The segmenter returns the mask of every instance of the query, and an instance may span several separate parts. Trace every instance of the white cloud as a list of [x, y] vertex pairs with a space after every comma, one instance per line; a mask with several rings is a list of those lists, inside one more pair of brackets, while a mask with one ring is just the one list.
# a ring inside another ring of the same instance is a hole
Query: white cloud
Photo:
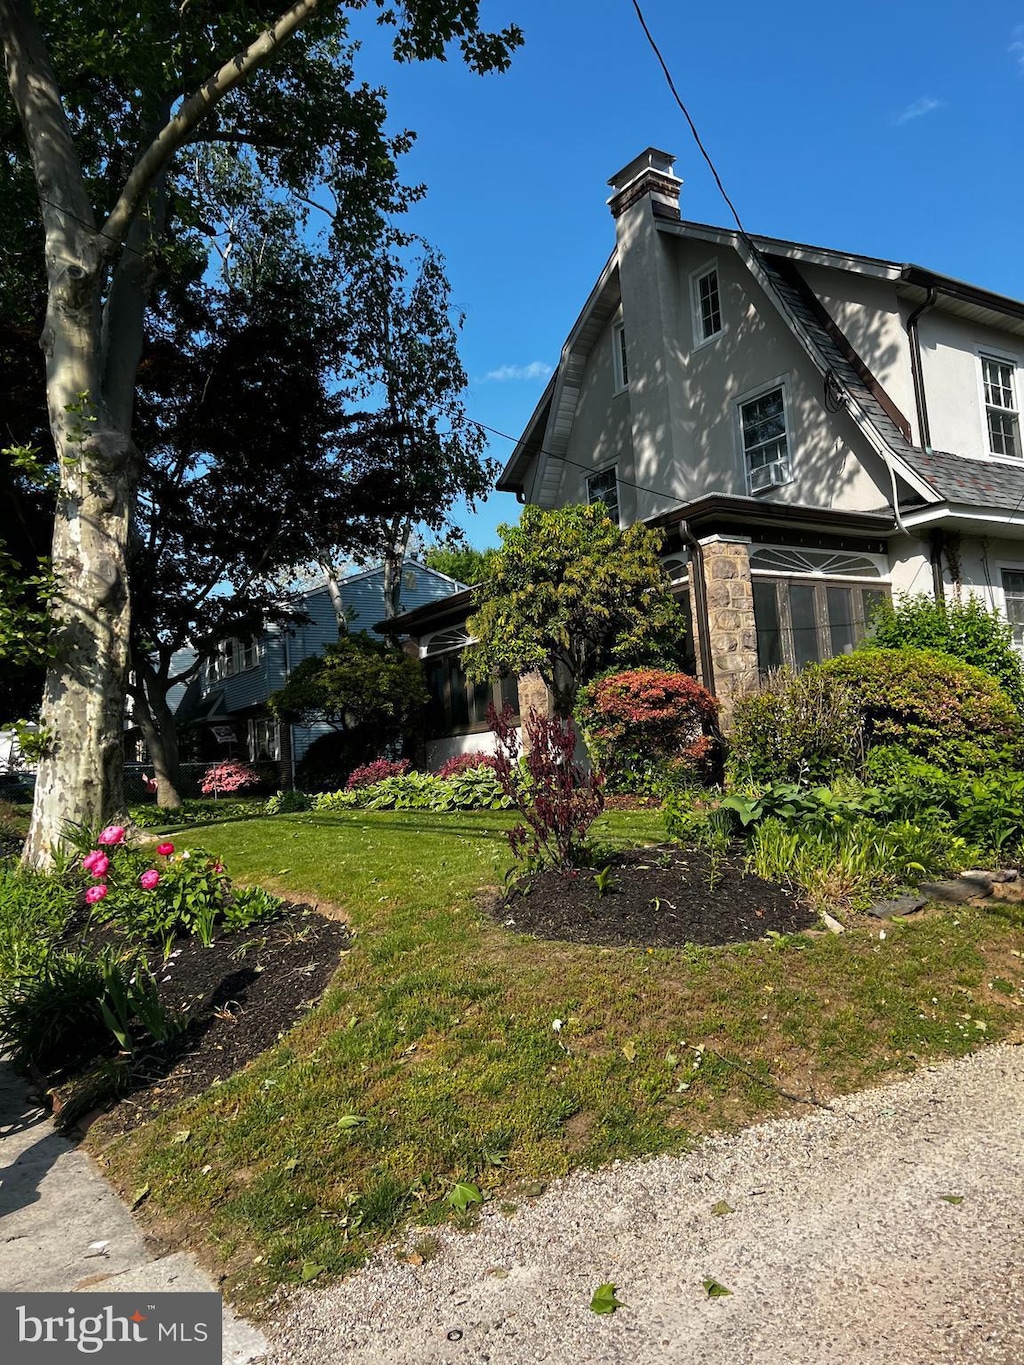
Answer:
[[517, 365], [507, 364], [487, 373], [483, 378], [483, 382], [512, 382], [545, 380], [552, 374], [552, 367], [544, 361], [534, 361], [524, 365]]
[[929, 114], [942, 106], [942, 101], [930, 96], [925, 96], [910, 104], [899, 113], [894, 120], [897, 125], [901, 125]]
[[1024, 25], [1018, 25], [1013, 31], [1012, 40], [1009, 46], [1008, 50], [1014, 58], [1022, 72], [1024, 72]]

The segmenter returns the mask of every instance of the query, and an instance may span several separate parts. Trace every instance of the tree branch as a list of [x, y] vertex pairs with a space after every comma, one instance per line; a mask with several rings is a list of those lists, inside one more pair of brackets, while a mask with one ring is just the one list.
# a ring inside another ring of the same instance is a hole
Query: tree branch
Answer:
[[[227, 95], [274, 55], [277, 49], [319, 12], [336, 8], [340, 0], [298, 0], [244, 50], [224, 64], [187, 98], [135, 164], [102, 230], [105, 252], [109, 256], [123, 240], [140, 201], [150, 184], [178, 149], [189, 141], [194, 131]], [[0, 4], [9, 5], [13, 0], [0, 0]]]
[[81, 165], [64, 111], [56, 76], [30, 0], [0, 0], [0, 28], [8, 83], [31, 156], [47, 240], [47, 255], [64, 255], [61, 245], [81, 227], [94, 234], [95, 221], [85, 186]]

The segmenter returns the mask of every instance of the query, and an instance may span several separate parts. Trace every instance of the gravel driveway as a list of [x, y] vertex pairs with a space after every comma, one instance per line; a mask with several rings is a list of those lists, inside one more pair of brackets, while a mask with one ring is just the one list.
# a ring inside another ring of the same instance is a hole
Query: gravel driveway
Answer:
[[[773, 1122], [706, 1143], [689, 1156], [624, 1163], [568, 1178], [510, 1218], [489, 1207], [472, 1235], [442, 1230], [440, 1254], [421, 1266], [406, 1266], [388, 1251], [344, 1283], [297, 1293], [281, 1310], [271, 1334], [273, 1365], [483, 1365], [697, 1362], [708, 1365], [964, 1365], [970, 1362], [1022, 1365], [1024, 1348], [1024, 1048], [997, 1046], [890, 1086], [852, 1096], [798, 1119]], [[587, 1307], [596, 1286], [612, 1280], [627, 1308], [599, 1317]], [[701, 1282], [710, 1277], [732, 1290], [731, 1296], [709, 1298]], [[718, 1200], [734, 1211], [715, 1215]]]

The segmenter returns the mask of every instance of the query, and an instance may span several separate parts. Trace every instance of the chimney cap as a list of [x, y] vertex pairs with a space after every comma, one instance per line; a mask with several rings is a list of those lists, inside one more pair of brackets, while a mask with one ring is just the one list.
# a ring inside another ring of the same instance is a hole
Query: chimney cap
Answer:
[[671, 154], [653, 147], [648, 147], [608, 180], [608, 185], [616, 190], [622, 190], [647, 170], [653, 170], [661, 174], [674, 177], [673, 172], [675, 157]]

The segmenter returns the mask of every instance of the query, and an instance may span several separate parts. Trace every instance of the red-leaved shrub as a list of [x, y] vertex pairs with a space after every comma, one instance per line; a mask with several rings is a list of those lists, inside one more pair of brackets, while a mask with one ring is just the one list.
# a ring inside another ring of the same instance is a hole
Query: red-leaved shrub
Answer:
[[483, 767], [495, 769], [495, 756], [478, 751], [453, 756], [446, 760], [437, 772], [437, 776], [442, 779], [447, 779], [460, 775], [465, 772]]
[[405, 759], [395, 761], [384, 758], [379, 758], [373, 762], [354, 769], [347, 780], [346, 789], [353, 790], [368, 787], [389, 778], [405, 776], [410, 770], [410, 761]]
[[506, 707], [499, 715], [492, 706], [488, 714], [497, 741], [494, 768], [499, 784], [526, 823], [507, 832], [513, 856], [566, 872], [581, 864], [586, 843], [587, 832], [604, 807], [604, 777], [598, 770], [587, 774], [573, 761], [577, 739], [573, 722], [549, 717], [530, 709], [521, 721], [527, 748], [520, 764], [521, 742], [512, 708]]
[[237, 760], [228, 760], [211, 766], [206, 772], [200, 788], [203, 795], [217, 797], [221, 794], [231, 794], [258, 785], [260, 778], [258, 773], [248, 764]]
[[720, 750], [717, 721], [719, 702], [688, 674], [651, 668], [626, 670], [596, 680], [580, 691], [575, 714], [584, 733], [593, 759], [607, 774], [610, 781], [618, 782], [658, 764], [681, 777], [708, 777]]

